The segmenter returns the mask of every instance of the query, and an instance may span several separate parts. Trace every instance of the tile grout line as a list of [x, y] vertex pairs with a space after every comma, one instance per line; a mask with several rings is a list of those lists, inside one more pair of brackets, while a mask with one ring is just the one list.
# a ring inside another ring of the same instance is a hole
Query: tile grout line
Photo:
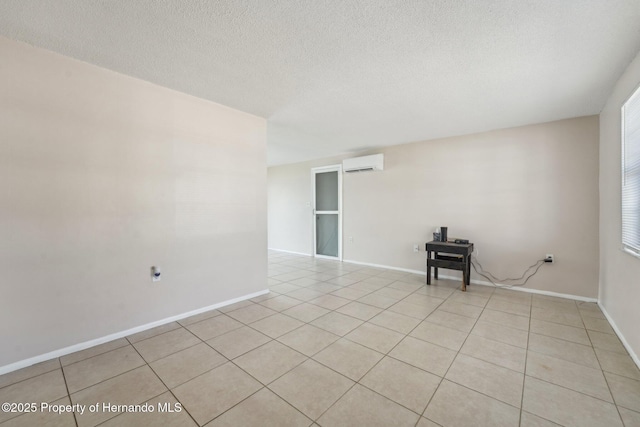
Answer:
[[[71, 394], [68, 385], [66, 377], [64, 370], [64, 366], [62, 364], [61, 358], [57, 358], [63, 377], [63, 379], [65, 383], [65, 387], [67, 391], [67, 397], [69, 398], [69, 402], [73, 405], [73, 402], [71, 398]], [[72, 411], [73, 416], [76, 427], [78, 427], [79, 426], [77, 418], [75, 411]]]
[[[304, 361], [299, 364], [298, 364], [269, 383], [270, 384], [274, 383], [276, 381], [280, 378], [292, 371], [296, 368], [304, 363], [309, 360], [313, 360], [316, 363], [318, 363], [323, 366], [341, 376], [346, 378], [351, 381], [353, 381], [352, 379], [337, 371], [331, 367], [326, 365], [321, 362], [320, 362], [312, 357], [316, 355], [323, 351], [334, 343], [338, 341], [343, 338], [351, 342], [354, 342], [344, 337], [352, 331], [348, 331], [344, 336], [337, 335], [339, 338], [331, 344], [330, 344], [312, 355], [313, 356], [308, 356], [304, 354], [302, 355], [306, 357]], [[276, 338], [272, 338], [272, 341], [276, 341], [283, 345], [300, 354], [303, 354], [301, 353], [295, 349], [279, 341], [278, 338], [296, 330], [300, 328], [305, 325], [308, 325], [316, 327], [315, 325], [311, 325], [311, 322], [307, 322], [295, 329], [284, 334], [283, 334]], [[354, 381], [354, 384], [347, 390], [332, 404], [322, 413], [318, 417], [317, 419], [313, 420], [311, 420], [315, 422], [325, 413], [330, 410], [330, 408], [334, 406], [337, 402], [357, 384], [359, 384], [359, 381]], [[382, 360], [384, 359], [384, 358], [388, 353], [387, 351], [387, 354], [379, 353], [384, 355], [383, 356], [383, 357], [366, 372], [361, 378], [363, 378]], [[278, 396], [288, 404], [295, 408], [295, 406], [289, 402], [283, 397], [279, 395]], [[391, 401], [404, 407], [404, 406], [399, 403], [392, 400], [385, 396], [381, 395], [383, 397]], [[266, 388], [275, 393], [276, 392], [267, 386], [269, 385], [265, 385]], [[367, 323], [367, 321], [363, 321], [363, 323], [354, 329], [355, 329], [361, 326], [362, 324]], [[252, 378], [254, 378], [252, 375], [247, 372]], [[246, 326], [250, 327], [250, 325], [246, 323]], [[334, 310], [329, 311], [334, 312], [338, 309]], [[256, 350], [254, 349], [247, 352], [247, 353], [251, 351]], [[255, 322], [257, 322], [263, 319], [260, 319]], [[324, 330], [327, 332], [331, 333], [332, 332]], [[267, 344], [269, 343], [264, 343], [263, 346]], [[420, 419], [420, 415], [418, 413], [419, 417], [418, 420]], [[324, 314], [328, 316], [329, 313]], [[353, 318], [359, 320], [361, 321], [361, 319]], [[363, 344], [356, 343], [356, 344], [361, 345]], [[394, 348], [396, 347], [394, 346], [389, 352]], [[260, 346], [256, 348], [260, 348], [262, 346]], [[376, 350], [370, 349], [372, 350], [377, 352]], [[237, 366], [241, 369], [240, 366], [236, 365]], [[352, 317], [352, 316], [347, 315], [347, 316]], [[366, 348], [370, 348], [365, 346], [364, 346]], [[232, 360], [231, 362], [235, 364]], [[407, 336], [405, 333], [405, 337]], [[376, 392], [376, 394], [380, 394], [378, 393]], [[365, 294], [363, 297], [366, 296]], [[401, 339], [399, 342], [402, 341]], [[344, 313], [339, 313], [342, 314]], [[323, 316], [318, 316], [321, 317]], [[298, 320], [300, 319], [295, 319]], [[257, 331], [260, 332], [262, 331]], [[365, 387], [367, 386], [362, 386]]]
[[[620, 407], [616, 401], [616, 400], [611, 389], [611, 385], [610, 385], [606, 375], [605, 376], [605, 371], [602, 367], [602, 363], [600, 362], [600, 358], [598, 357], [598, 353], [596, 353], [595, 348], [591, 339], [591, 335], [587, 331], [587, 337], [596, 356], [596, 360], [598, 361], [598, 367], [599, 365], [602, 372], [602, 376], [604, 377], [604, 381], [607, 386], [607, 388], [615, 406], [621, 421], [624, 426], [624, 421], [620, 412]], [[582, 319], [582, 314], [579, 315], [584, 324], [584, 319]], [[585, 327], [586, 329], [586, 324]]]
[[[286, 403], [309, 419], [311, 419], [312, 423], [317, 420], [312, 419], [306, 414], [296, 407], [282, 396], [275, 391], [270, 388], [269, 385], [274, 383], [278, 380], [309, 360], [313, 360], [314, 362], [322, 365], [331, 370], [337, 374], [346, 378], [352, 381], [351, 379], [338, 372], [333, 369], [322, 364], [311, 357], [306, 355], [291, 347], [286, 344], [279, 341], [278, 339], [279, 338], [306, 325], [315, 326], [310, 324], [310, 322], [302, 322], [302, 325], [277, 337], [277, 338], [273, 338], [254, 328], [250, 326], [252, 324], [244, 324], [245, 326], [250, 328], [270, 338], [271, 340], [253, 349], [249, 350], [241, 355], [236, 356], [234, 359], [229, 359], [229, 361], [263, 386], [260, 389], [248, 396], [244, 399], [226, 410], [222, 413], [217, 416], [219, 416], [235, 407], [247, 399], [251, 396], [264, 388], [275, 394]], [[271, 381], [267, 384], [263, 383], [236, 363], [235, 364], [234, 360], [241, 356], [264, 346], [272, 342], [274, 341], [305, 357], [305, 359], [277, 377]], [[340, 400], [344, 394], [343, 393], [336, 401]], [[258, 322], [266, 318], [256, 320], [254, 323]], [[323, 348], [314, 354], [314, 355], [324, 350]], [[343, 337], [339, 336], [338, 340]], [[273, 314], [280, 314], [280, 312]], [[301, 320], [295, 319], [299, 321]]]
[[[436, 393], [440, 385], [444, 379], [444, 376], [440, 377], [440, 380], [429, 400], [427, 402], [424, 409], [421, 413], [417, 413], [411, 409], [406, 407], [401, 403], [394, 400], [389, 397], [383, 395], [375, 390], [371, 389], [365, 385], [359, 382], [364, 378], [386, 357], [388, 357], [395, 360], [406, 364], [415, 368], [433, 375], [439, 378], [439, 375], [433, 373], [396, 358], [390, 354], [405, 338], [409, 337], [412, 332], [422, 323], [426, 321], [427, 318], [447, 301], [451, 296], [455, 294], [455, 290], [451, 294], [435, 307], [434, 309], [409, 331], [405, 335], [402, 339], [401, 339], [375, 364], [359, 379], [356, 383], [389, 400], [401, 406], [418, 415], [418, 418], [416, 422], [416, 426], [424, 416], [425, 412]], [[428, 342], [412, 336], [412, 338], [418, 339], [421, 341], [444, 348], [450, 350], [450, 349], [438, 345], [433, 343]], [[415, 294], [420, 288], [416, 289], [416, 290], [399, 301], [403, 301], [411, 295]], [[455, 357], [454, 355], [454, 361], [457, 356], [457, 352]], [[470, 331], [466, 336], [470, 335]], [[369, 321], [365, 321], [366, 324]], [[386, 311], [387, 309], [383, 310]]]
[[180, 402], [182, 407], [189, 417], [193, 420], [196, 425], [199, 425], [191, 414], [184, 406], [184, 405], [167, 385], [163, 380], [144, 358], [138, 351], [134, 346], [134, 349], [145, 362], [146, 364], [160, 382], [164, 385], [167, 390], [145, 401], [146, 402], [150, 400], [160, 396], [168, 391], [174, 398], [178, 402]]
[[523, 425], [522, 424], [522, 415], [524, 408], [524, 398], [526, 382], [527, 374], [527, 366], [529, 350], [529, 342], [531, 333], [531, 326], [533, 310], [533, 305], [529, 306], [530, 313], [528, 326], [527, 337], [527, 342], [525, 352], [524, 371], [522, 381], [522, 389], [520, 402], [519, 421], [519, 426]]
[[[187, 410], [184, 404], [178, 398], [174, 393], [173, 390], [198, 378], [203, 376], [224, 365], [228, 363], [232, 364], [256, 381], [262, 386], [257, 390], [219, 414], [210, 420], [207, 420], [206, 423], [210, 422], [227, 412], [236, 406], [240, 404], [261, 390], [266, 387], [263, 383], [239, 366], [233, 362], [233, 360], [228, 358], [214, 348], [207, 342], [198, 337], [194, 334], [201, 342], [209, 347], [226, 360], [226, 362], [205, 371], [188, 380], [181, 383], [173, 387], [173, 389], [169, 387], [166, 384], [160, 377], [152, 367], [148, 364], [149, 367], [163, 384], [176, 400], [176, 401], [180, 402], [185, 411], [194, 422], [196, 425], [200, 425], [195, 419], [191, 413]], [[240, 328], [239, 327], [226, 333], [230, 333]], [[267, 344], [273, 340], [263, 344], [262, 346]], [[226, 334], [222, 334], [218, 336], [225, 335]], [[255, 348], [262, 347], [260, 346]], [[222, 313], [223, 315], [226, 313]], [[212, 339], [216, 337], [210, 338]], [[243, 353], [245, 354], [249, 352]]]
[[[595, 347], [593, 346], [593, 342], [590, 335], [587, 332], [587, 336], [596, 357], [601, 372], [610, 395], [612, 399], [620, 420], [623, 425], [625, 424], [621, 414], [619, 406], [616, 401], [616, 400], [606, 375], [599, 358], [597, 352], [595, 352]], [[584, 326], [587, 331], [584, 321], [582, 314], [580, 316]]]
[[[7, 388], [24, 382], [41, 376], [52, 372], [58, 369], [62, 368], [59, 361], [59, 367], [50, 370], [45, 372], [42, 372], [38, 374], [19, 380], [0, 387], [0, 391]], [[58, 362], [60, 358], [59, 357], [40, 363], [48, 363], [52, 361], [53, 360], [58, 360]], [[28, 369], [36, 365], [34, 365], [26, 367], [21, 369]], [[17, 371], [13, 371], [6, 374], [4, 375], [9, 375], [13, 373], [14, 372], [18, 372], [19, 370]]]
[[[71, 394], [68, 385], [66, 377], [64, 370], [64, 368], [62, 365], [61, 358], [57, 358], [62, 373], [63, 379], [65, 383], [65, 387], [67, 391], [67, 396], [69, 400], [70, 404], [74, 405], [73, 404], [73, 402], [71, 398]], [[76, 427], [80, 426], [79, 425], [77, 417], [75, 411], [72, 411], [73, 416]]]
[[[118, 374], [76, 391], [73, 393], [77, 393], [103, 383], [112, 379], [116, 378], [140, 368], [144, 366], [148, 366], [149, 368], [164, 386], [165, 386], [168, 392], [169, 390], [179, 403], [180, 402], [176, 397], [171, 391], [171, 390], [158, 375], [155, 371], [150, 364], [156, 361], [161, 360], [172, 355], [196, 346], [204, 342], [200, 338], [196, 336], [200, 341], [200, 343], [195, 344], [164, 356], [163, 357], [152, 362], [148, 362], [140, 353], [133, 343], [129, 342], [128, 337], [125, 337], [129, 343], [128, 346], [131, 346], [133, 349], [139, 356], [144, 363], [141, 365], [131, 369], [121, 372]], [[187, 329], [181, 326], [172, 330], [158, 334], [148, 338], [135, 342], [142, 342], [148, 339], [154, 338], [179, 329], [181, 328]], [[118, 416], [123, 415], [123, 412], [107, 419], [98, 424], [102, 424]], [[107, 354], [113, 351], [126, 347], [127, 346], [123, 346], [100, 354], [101, 355]], [[148, 399], [147, 401], [166, 393], [166, 391], [159, 394]], [[97, 356], [93, 356], [74, 363], [78, 363], [87, 360]], [[192, 419], [191, 414], [187, 412]], [[67, 365], [72, 366], [73, 364]]]
[[[477, 319], [475, 320], [474, 325], [470, 328], [464, 341], [456, 353], [451, 363], [447, 368], [434, 392], [430, 398], [421, 415], [421, 417], [424, 417], [428, 419], [425, 414], [437, 392], [444, 381], [451, 367], [454, 363], [461, 351], [478, 321], [479, 321], [480, 317], [486, 308], [486, 304], [490, 301], [488, 300]], [[495, 292], [495, 288], [491, 293], [492, 296]], [[450, 295], [445, 301], [449, 299], [452, 296]]]
[[[598, 400], [611, 405], [615, 406], [621, 421], [622, 419], [619, 410], [609, 386], [601, 366], [596, 353], [596, 359], [601, 369], [600, 370], [604, 378], [610, 393], [612, 397], [613, 403], [600, 398], [595, 396], [590, 395], [578, 390], [573, 389], [563, 385], [553, 383], [544, 379], [525, 374], [525, 381], [527, 377], [528, 377], [572, 392], [580, 394], [584, 396]], [[574, 362], [562, 359], [552, 356], [534, 350], [530, 350], [527, 345], [527, 358], [529, 350], [530, 351], [534, 353], [540, 354], [560, 360], [571, 363], [597, 371], [597, 369], [584, 365]], [[581, 345], [583, 344], [576, 343], [566, 340], [561, 339], [556, 337], [551, 337], [559, 340], [575, 344]], [[531, 414], [544, 419], [548, 419], [536, 414]], [[531, 333], [538, 334], [530, 331], [529, 337]], [[555, 421], [548, 420], [555, 423], [558, 423]], [[592, 345], [590, 348], [595, 349]], [[585, 332], [587, 330], [585, 324]], [[589, 338], [590, 342], [591, 342], [589, 335], [587, 334]], [[524, 397], [524, 389], [523, 391], [523, 399]], [[583, 345], [583, 346], [588, 347], [590, 346]], [[524, 408], [520, 411], [524, 411]], [[525, 368], [526, 371], [526, 365]]]
[[[306, 414], [296, 407], [285, 398], [269, 387], [269, 385], [274, 383], [303, 364], [309, 360], [313, 360], [314, 362], [319, 363], [314, 359], [310, 356], [308, 356], [291, 347], [286, 344], [281, 342], [277, 339], [306, 325], [314, 326], [307, 322], [308, 323], [303, 322], [303, 324], [291, 331], [285, 333], [276, 338], [272, 338], [269, 336], [251, 327], [249, 323], [244, 325], [254, 330], [255, 330], [271, 339], [267, 342], [240, 355], [229, 361], [248, 375], [262, 385], [261, 389], [252, 394], [252, 395], [265, 388], [277, 396], [287, 404], [293, 408], [307, 418], [311, 420], [313, 425], [316, 420], [311, 418]], [[275, 341], [280, 344], [297, 353], [305, 357], [306, 358], [274, 379], [267, 384], [262, 383], [261, 381], [256, 378], [250, 373], [246, 371], [240, 366], [233, 361], [243, 355], [258, 349], [272, 342]], [[337, 374], [342, 376], [350, 380], [349, 378], [331, 368], [327, 367], [333, 371]], [[249, 396], [240, 402], [232, 406], [234, 407], [238, 405], [251, 396]], [[320, 352], [325, 349], [322, 349], [315, 353], [316, 354]], [[231, 407], [224, 412], [226, 412], [233, 408]], [[260, 319], [255, 321], [257, 322], [263, 319]], [[343, 396], [341, 395], [338, 400]], [[221, 416], [222, 414], [218, 415]]]

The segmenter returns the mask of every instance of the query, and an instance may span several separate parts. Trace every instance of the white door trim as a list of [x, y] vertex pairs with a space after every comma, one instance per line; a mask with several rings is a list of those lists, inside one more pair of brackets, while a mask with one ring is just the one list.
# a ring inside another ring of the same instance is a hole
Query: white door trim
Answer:
[[[313, 243], [313, 248], [312, 253], [314, 257], [342, 261], [343, 258], [342, 251], [343, 242], [342, 239], [342, 167], [341, 163], [336, 165], [333, 165], [311, 168], [311, 175], [312, 215], [313, 219], [312, 223]], [[316, 218], [316, 214], [338, 214], [338, 257], [334, 257], [317, 254]], [[315, 177], [317, 173], [331, 172], [336, 170], [338, 174], [338, 211], [316, 211]]]

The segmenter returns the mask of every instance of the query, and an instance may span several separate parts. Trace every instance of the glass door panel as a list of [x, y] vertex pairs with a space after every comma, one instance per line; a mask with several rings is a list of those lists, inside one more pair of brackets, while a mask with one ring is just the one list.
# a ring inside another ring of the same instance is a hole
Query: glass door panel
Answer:
[[315, 188], [316, 199], [315, 201], [316, 211], [338, 211], [338, 171], [334, 171], [330, 172], [316, 173]]
[[341, 203], [340, 199], [341, 195], [340, 187], [341, 183], [341, 166], [336, 166], [317, 168], [313, 169], [314, 231], [314, 242], [315, 246], [314, 250], [316, 256], [341, 259]]
[[338, 215], [339, 214], [316, 214], [316, 254], [333, 257], [339, 257]]

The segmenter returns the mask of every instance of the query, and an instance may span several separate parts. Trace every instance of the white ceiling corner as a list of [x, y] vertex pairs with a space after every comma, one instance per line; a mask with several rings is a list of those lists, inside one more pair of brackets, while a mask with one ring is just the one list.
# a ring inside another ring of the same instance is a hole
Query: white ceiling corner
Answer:
[[479, 0], [223, 0], [215, 1], [147, 0], [115, 1], [62, 0], [57, 1], [1, 0], [0, 5], [0, 34], [5, 36], [267, 118], [269, 164], [276, 165], [335, 155], [361, 147], [390, 145], [599, 113], [615, 81], [640, 50], [640, 0], [541, 0], [537, 1]]

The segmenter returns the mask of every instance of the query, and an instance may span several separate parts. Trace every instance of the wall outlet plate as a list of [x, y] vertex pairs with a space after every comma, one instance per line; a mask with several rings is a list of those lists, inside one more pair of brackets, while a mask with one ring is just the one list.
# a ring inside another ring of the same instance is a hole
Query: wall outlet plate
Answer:
[[152, 282], [157, 282], [161, 280], [161, 271], [160, 267], [154, 266], [152, 266], [150, 270], [151, 270], [151, 274]]
[[419, 244], [414, 244], [413, 247], [413, 252], [415, 253], [419, 252]]
[[549, 259], [549, 258], [551, 259], [551, 263], [554, 263], [555, 261], [554, 255], [552, 254], [546, 254], [545, 257], [545, 259]]

